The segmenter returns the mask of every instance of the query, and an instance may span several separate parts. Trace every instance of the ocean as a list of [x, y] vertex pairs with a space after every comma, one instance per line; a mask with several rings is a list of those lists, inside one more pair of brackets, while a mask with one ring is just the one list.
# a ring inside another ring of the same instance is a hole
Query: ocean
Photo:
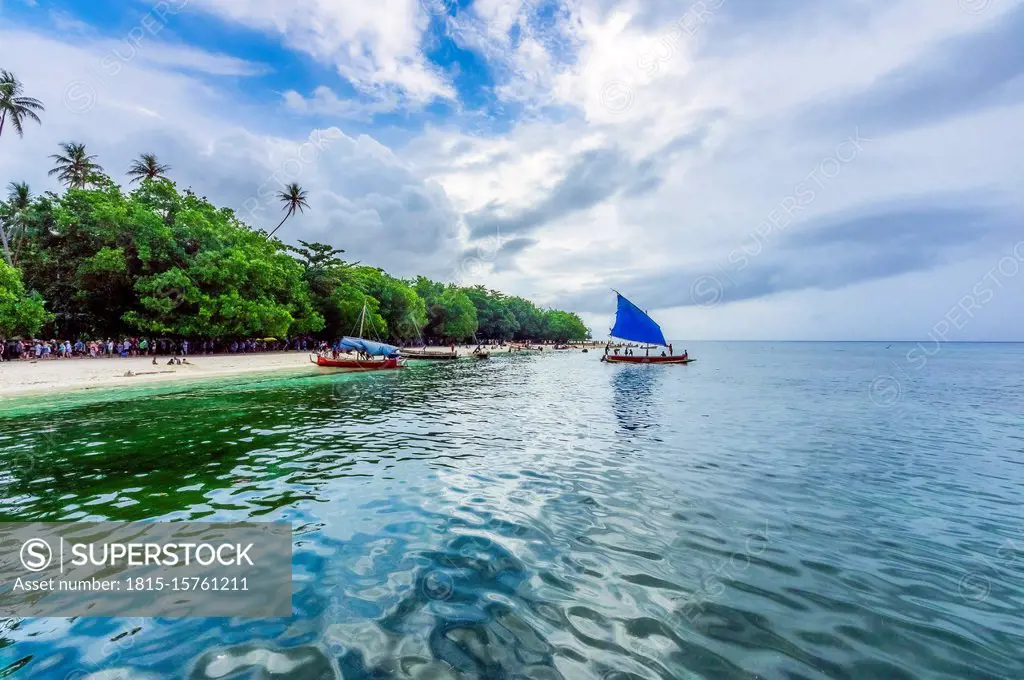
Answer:
[[685, 366], [603, 365], [599, 351], [494, 356], [491, 360], [414, 365], [403, 371], [306, 377], [235, 378], [196, 385], [38, 396], [0, 401], [0, 517], [5, 521], [290, 521], [293, 526], [293, 616], [278, 619], [0, 618], [0, 677], [67, 680], [130, 678], [404, 678], [955, 679], [1024, 678], [1024, 345], [1013, 344], [680, 342], [698, 362]]

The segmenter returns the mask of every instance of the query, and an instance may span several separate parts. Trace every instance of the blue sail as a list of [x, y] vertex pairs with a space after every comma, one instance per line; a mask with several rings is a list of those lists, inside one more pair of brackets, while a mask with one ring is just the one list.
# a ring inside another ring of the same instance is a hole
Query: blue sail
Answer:
[[372, 356], [388, 356], [397, 352], [399, 347], [360, 338], [346, 336], [341, 339], [340, 344], [341, 348], [348, 350], [362, 351]]
[[656, 345], [667, 346], [667, 342], [659, 325], [654, 321], [642, 310], [623, 296], [617, 292], [617, 308], [615, 325], [611, 330], [611, 335], [617, 338], [630, 341]]

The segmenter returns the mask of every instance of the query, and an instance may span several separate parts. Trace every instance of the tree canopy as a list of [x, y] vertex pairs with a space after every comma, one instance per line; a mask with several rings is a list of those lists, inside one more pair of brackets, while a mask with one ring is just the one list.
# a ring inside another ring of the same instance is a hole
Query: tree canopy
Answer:
[[110, 336], [137, 334], [200, 338], [280, 337], [309, 334], [328, 339], [357, 333], [395, 343], [423, 340], [453, 341], [493, 339], [581, 340], [589, 334], [577, 315], [538, 308], [532, 302], [477, 286], [465, 288], [426, 279], [402, 280], [380, 269], [343, 260], [344, 251], [325, 244], [303, 241], [292, 247], [242, 222], [231, 209], [219, 208], [188, 190], [180, 192], [173, 182], [160, 176], [166, 167], [141, 161], [131, 174], [135, 188], [127, 192], [105, 175], [82, 145], [65, 145], [58, 171], [68, 188], [64, 193], [32, 197], [27, 188], [11, 190], [8, 202], [0, 204], [0, 218], [17, 237], [16, 267], [3, 265], [0, 333], [7, 335], [43, 332], [50, 337]]

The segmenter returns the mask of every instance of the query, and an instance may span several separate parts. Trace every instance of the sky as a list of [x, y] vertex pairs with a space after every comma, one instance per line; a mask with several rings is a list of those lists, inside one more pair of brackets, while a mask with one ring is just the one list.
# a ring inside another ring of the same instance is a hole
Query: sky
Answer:
[[116, 180], [140, 152], [156, 153], [180, 188], [190, 187], [257, 228], [273, 229], [282, 215], [273, 193], [293, 180], [307, 189], [311, 210], [288, 221], [278, 234], [284, 241], [315, 240], [346, 249], [347, 257], [403, 277], [421, 274], [463, 285], [479, 284], [580, 313], [599, 339], [608, 335], [617, 289], [655, 316], [670, 339], [1024, 340], [1024, 0], [292, 0], [0, 0], [0, 67], [12, 71], [46, 107], [43, 125], [0, 137], [0, 183], [27, 181], [36, 193], [59, 188], [47, 172], [59, 142], [81, 141]]

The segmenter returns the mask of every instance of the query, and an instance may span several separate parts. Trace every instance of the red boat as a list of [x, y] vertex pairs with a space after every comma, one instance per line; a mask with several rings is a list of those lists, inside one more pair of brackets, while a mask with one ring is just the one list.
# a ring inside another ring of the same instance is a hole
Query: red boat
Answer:
[[403, 368], [405, 364], [404, 360], [397, 358], [375, 358], [365, 359], [343, 358], [334, 359], [320, 355], [315, 355], [315, 359], [311, 355], [310, 360], [318, 366], [330, 368], [344, 369], [354, 371], [371, 371]]
[[[615, 291], [617, 299], [617, 304], [615, 325], [610, 331], [610, 337], [640, 343], [645, 355], [635, 355], [632, 348], [627, 349], [628, 354], [611, 354], [610, 345], [606, 346], [605, 354], [600, 360], [609, 363], [642, 364], [687, 364], [693, 362], [686, 351], [679, 355], [673, 355], [671, 345], [667, 342], [659, 325], [643, 310], [627, 299], [619, 291]], [[659, 347], [667, 347], [669, 354], [662, 353], [651, 356], [649, 350]]]
[[609, 354], [600, 359], [605, 362], [614, 363], [649, 364], [687, 364], [696, 361], [696, 359], [675, 355], [677, 356], [622, 356]]

